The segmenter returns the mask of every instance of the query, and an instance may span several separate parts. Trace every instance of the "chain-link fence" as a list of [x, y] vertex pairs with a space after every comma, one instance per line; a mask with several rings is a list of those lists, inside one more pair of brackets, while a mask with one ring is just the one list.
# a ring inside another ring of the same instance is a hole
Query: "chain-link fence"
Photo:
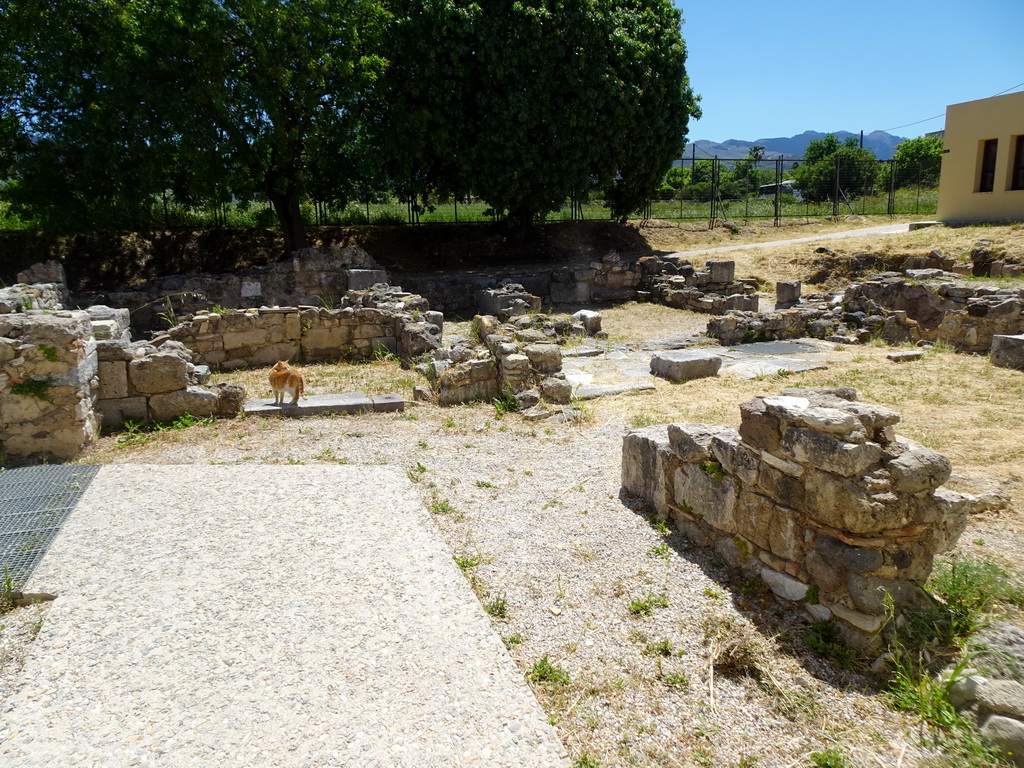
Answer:
[[938, 193], [938, 169], [924, 164], [900, 164], [893, 160], [854, 159], [844, 162], [839, 159], [809, 162], [802, 158], [781, 157], [769, 160], [712, 158], [685, 158], [670, 171], [660, 191], [660, 199], [651, 202], [643, 213], [648, 218], [706, 220], [712, 223], [724, 219], [773, 219], [776, 224], [789, 217], [837, 217], [850, 214], [865, 215], [910, 215], [933, 214], [936, 209]]
[[[903, 163], [857, 155], [814, 161], [796, 157], [727, 159], [715, 157], [681, 159], [670, 169], [655, 197], [631, 217], [701, 221], [772, 219], [777, 224], [791, 217], [837, 217], [850, 214], [869, 215], [929, 215], [937, 210], [939, 163]], [[500, 219], [487, 202], [471, 196], [459, 198], [430, 195], [408, 199], [383, 191], [370, 200], [354, 201], [341, 208], [310, 199], [300, 207], [307, 226], [332, 226], [494, 222]], [[272, 206], [262, 202], [235, 201], [219, 205], [187, 207], [163, 200], [133, 225], [134, 229], [168, 229], [225, 227], [244, 228], [274, 228], [279, 224]], [[547, 214], [544, 220], [610, 220], [610, 211], [596, 191], [567, 198], [560, 210]]]

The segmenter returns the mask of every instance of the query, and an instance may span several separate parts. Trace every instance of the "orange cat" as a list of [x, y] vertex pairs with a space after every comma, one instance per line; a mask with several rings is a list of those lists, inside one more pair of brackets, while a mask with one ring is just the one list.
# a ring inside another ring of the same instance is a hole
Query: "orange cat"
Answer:
[[291, 404], [297, 404], [299, 397], [304, 395], [304, 385], [301, 371], [295, 368], [290, 367], [286, 361], [279, 361], [270, 369], [269, 378], [270, 384], [273, 391], [275, 405], [283, 405], [285, 395], [289, 393], [292, 397]]

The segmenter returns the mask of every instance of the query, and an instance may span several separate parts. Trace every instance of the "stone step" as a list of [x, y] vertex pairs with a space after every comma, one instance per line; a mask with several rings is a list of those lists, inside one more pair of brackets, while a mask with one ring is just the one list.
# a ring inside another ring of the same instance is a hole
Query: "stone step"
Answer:
[[406, 401], [399, 394], [391, 394], [368, 396], [361, 392], [353, 392], [341, 394], [314, 395], [300, 399], [297, 404], [285, 403], [279, 406], [274, 404], [273, 399], [248, 399], [244, 407], [245, 414], [266, 416], [273, 415], [292, 417], [317, 416], [332, 414], [352, 414], [374, 412], [374, 413], [404, 411]]

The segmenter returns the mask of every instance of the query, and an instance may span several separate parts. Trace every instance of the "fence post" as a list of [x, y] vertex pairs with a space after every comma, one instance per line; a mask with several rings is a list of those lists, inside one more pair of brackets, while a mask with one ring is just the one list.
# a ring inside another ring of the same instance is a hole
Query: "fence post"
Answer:
[[920, 214], [920, 199], [923, 180], [923, 167], [920, 161], [918, 163], [918, 175], [916, 192], [915, 215]]
[[773, 204], [774, 210], [774, 219], [773, 226], [780, 227], [782, 215], [781, 208], [782, 201], [781, 198], [781, 185], [784, 161], [784, 155], [780, 155], [776, 160], [776, 166], [775, 183]]
[[888, 216], [894, 216], [896, 208], [895, 197], [896, 180], [895, 177], [896, 170], [895, 161], [890, 160], [890, 174], [888, 196]]
[[832, 215], [834, 219], [838, 219], [839, 206], [840, 172], [841, 162], [839, 157], [837, 155], [835, 163], [835, 179], [834, 177], [833, 211]]

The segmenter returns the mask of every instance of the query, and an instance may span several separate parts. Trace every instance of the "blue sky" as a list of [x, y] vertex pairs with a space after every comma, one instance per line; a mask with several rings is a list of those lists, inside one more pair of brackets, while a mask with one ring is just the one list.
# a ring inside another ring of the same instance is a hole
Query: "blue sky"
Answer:
[[793, 0], [777, 3], [749, 0], [673, 0], [684, 16], [683, 34], [688, 48], [687, 72], [695, 91], [702, 96], [703, 119], [691, 121], [688, 139], [717, 141], [791, 136], [806, 131], [886, 131], [910, 138], [943, 128], [943, 118], [905, 125], [943, 114], [947, 105], [992, 96], [1004, 90], [1024, 91], [1024, 0], [929, 0], [857, 0], [850, 2]]

